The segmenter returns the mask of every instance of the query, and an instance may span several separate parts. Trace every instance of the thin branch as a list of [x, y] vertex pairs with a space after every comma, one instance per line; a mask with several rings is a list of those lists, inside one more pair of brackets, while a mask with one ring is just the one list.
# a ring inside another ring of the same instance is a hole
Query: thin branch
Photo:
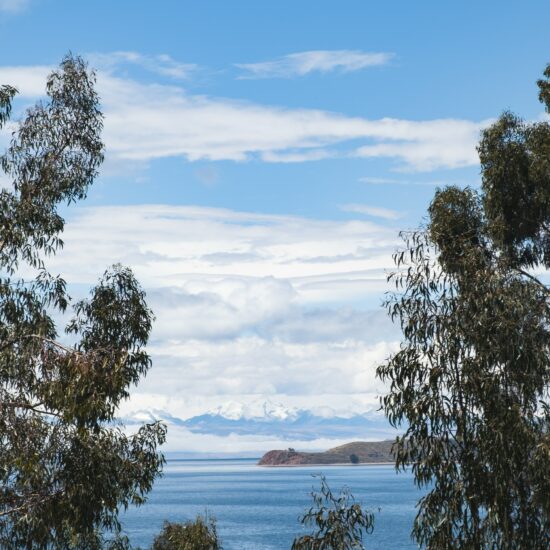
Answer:
[[71, 354], [81, 355], [81, 352], [73, 348], [68, 347], [63, 345], [55, 340], [45, 337], [39, 334], [32, 334], [28, 335], [24, 335], [20, 338], [32, 338], [41, 340], [46, 343], [50, 344]]
[[[32, 507], [63, 494], [66, 491], [62, 490], [58, 490], [53, 493], [46, 494], [36, 493], [32, 493], [28, 495], [23, 495], [18, 497], [18, 499], [27, 501], [25, 503], [17, 507], [8, 509], [0, 512], [0, 517], [4, 517], [13, 514], [27, 510]], [[1, 500], [0, 505], [1, 507]]]
[[0, 517], [4, 517], [27, 509], [30, 507], [30, 504], [25, 504], [21, 506], [16, 508], [12, 508], [5, 511], [0, 511]]
[[59, 418], [63, 418], [63, 416], [56, 412], [45, 410], [38, 408], [45, 403], [40, 402], [36, 404], [27, 403], [23, 402], [8, 402], [4, 401], [0, 403], [0, 407], [21, 408], [19, 409], [31, 410], [39, 414], [49, 415], [54, 416]]
[[54, 346], [68, 353], [78, 355], [82, 355], [82, 353], [75, 349], [65, 346], [53, 339], [43, 336], [39, 334], [23, 334], [6, 341], [0, 346], [0, 351], [1, 351], [23, 339], [37, 339]]
[[550, 288], [549, 288], [541, 282], [538, 278], [524, 270], [520, 268], [515, 268], [516, 271], [522, 275], [526, 277], [539, 286], [546, 294], [550, 294]]

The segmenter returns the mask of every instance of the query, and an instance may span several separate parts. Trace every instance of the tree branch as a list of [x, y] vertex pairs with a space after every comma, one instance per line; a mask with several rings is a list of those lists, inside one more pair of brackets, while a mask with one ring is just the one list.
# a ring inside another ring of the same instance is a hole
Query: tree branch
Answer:
[[526, 277], [539, 286], [545, 293], [550, 295], [550, 288], [549, 288], [541, 282], [538, 278], [524, 270], [520, 268], [514, 268], [517, 272]]
[[[27, 510], [30, 508], [64, 493], [64, 490], [58, 490], [53, 493], [49, 493], [45, 494], [41, 493], [32, 493], [28, 495], [24, 495], [16, 497], [20, 500], [25, 500], [24, 504], [13, 508], [10, 508], [6, 510], [0, 511], [0, 517], [6, 517], [6, 516]], [[0, 503], [1, 506], [1, 500]]]
[[11, 345], [16, 343], [20, 340], [25, 339], [37, 339], [54, 346], [68, 353], [78, 355], [83, 354], [76, 349], [67, 347], [60, 343], [55, 340], [48, 338], [39, 334], [23, 334], [6, 341], [0, 346], [0, 351], [2, 351]]

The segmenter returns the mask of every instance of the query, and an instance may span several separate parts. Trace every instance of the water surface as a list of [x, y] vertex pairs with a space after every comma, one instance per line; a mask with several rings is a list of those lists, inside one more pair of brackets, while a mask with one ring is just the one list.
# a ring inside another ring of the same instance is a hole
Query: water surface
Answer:
[[350, 487], [357, 500], [375, 512], [375, 531], [366, 540], [367, 549], [391, 549], [396, 550], [416, 548], [408, 536], [415, 513], [415, 504], [421, 494], [414, 486], [410, 472], [397, 474], [391, 465], [321, 466], [266, 468], [256, 466], [256, 460], [248, 459], [228, 460], [168, 460], [163, 478], [158, 479], [147, 503], [140, 508], [130, 510], [122, 517], [125, 530], [133, 545], [148, 548], [161, 528], [164, 520], [185, 521], [208, 509], [217, 519], [218, 530], [224, 550], [270, 550], [289, 549], [295, 536], [305, 532], [297, 518], [311, 503], [311, 487], [319, 488], [319, 481], [311, 475], [323, 472], [335, 494], [344, 485]]

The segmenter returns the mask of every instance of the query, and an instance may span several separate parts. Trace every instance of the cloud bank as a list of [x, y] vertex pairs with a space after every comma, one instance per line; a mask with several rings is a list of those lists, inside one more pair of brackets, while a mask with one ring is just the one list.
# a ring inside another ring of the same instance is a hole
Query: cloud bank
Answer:
[[289, 405], [307, 408], [329, 407], [359, 414], [377, 405], [377, 397], [385, 388], [375, 377], [374, 368], [396, 348], [397, 333], [379, 306], [379, 295], [385, 288], [385, 269], [391, 267], [391, 253], [397, 244], [395, 230], [366, 220], [335, 221], [251, 213], [222, 209], [158, 205], [80, 208], [72, 211], [64, 235], [65, 248], [48, 263], [53, 272], [63, 274], [72, 285], [74, 297], [93, 284], [104, 268], [116, 261], [131, 266], [146, 289], [148, 302], [157, 316], [150, 345], [154, 368], [125, 406], [125, 412], [155, 406], [183, 419], [230, 401], [247, 402], [268, 396]]

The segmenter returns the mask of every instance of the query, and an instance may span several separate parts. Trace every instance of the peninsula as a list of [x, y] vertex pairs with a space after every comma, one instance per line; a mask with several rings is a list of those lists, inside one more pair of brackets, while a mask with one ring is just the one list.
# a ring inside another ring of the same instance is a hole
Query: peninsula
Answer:
[[261, 466], [290, 466], [313, 465], [348, 464], [389, 463], [395, 462], [390, 450], [394, 441], [388, 440], [387, 441], [371, 442], [354, 442], [336, 447], [330, 449], [324, 452], [300, 452], [290, 448], [286, 450], [272, 450], [263, 455], [263, 456], [257, 464]]

